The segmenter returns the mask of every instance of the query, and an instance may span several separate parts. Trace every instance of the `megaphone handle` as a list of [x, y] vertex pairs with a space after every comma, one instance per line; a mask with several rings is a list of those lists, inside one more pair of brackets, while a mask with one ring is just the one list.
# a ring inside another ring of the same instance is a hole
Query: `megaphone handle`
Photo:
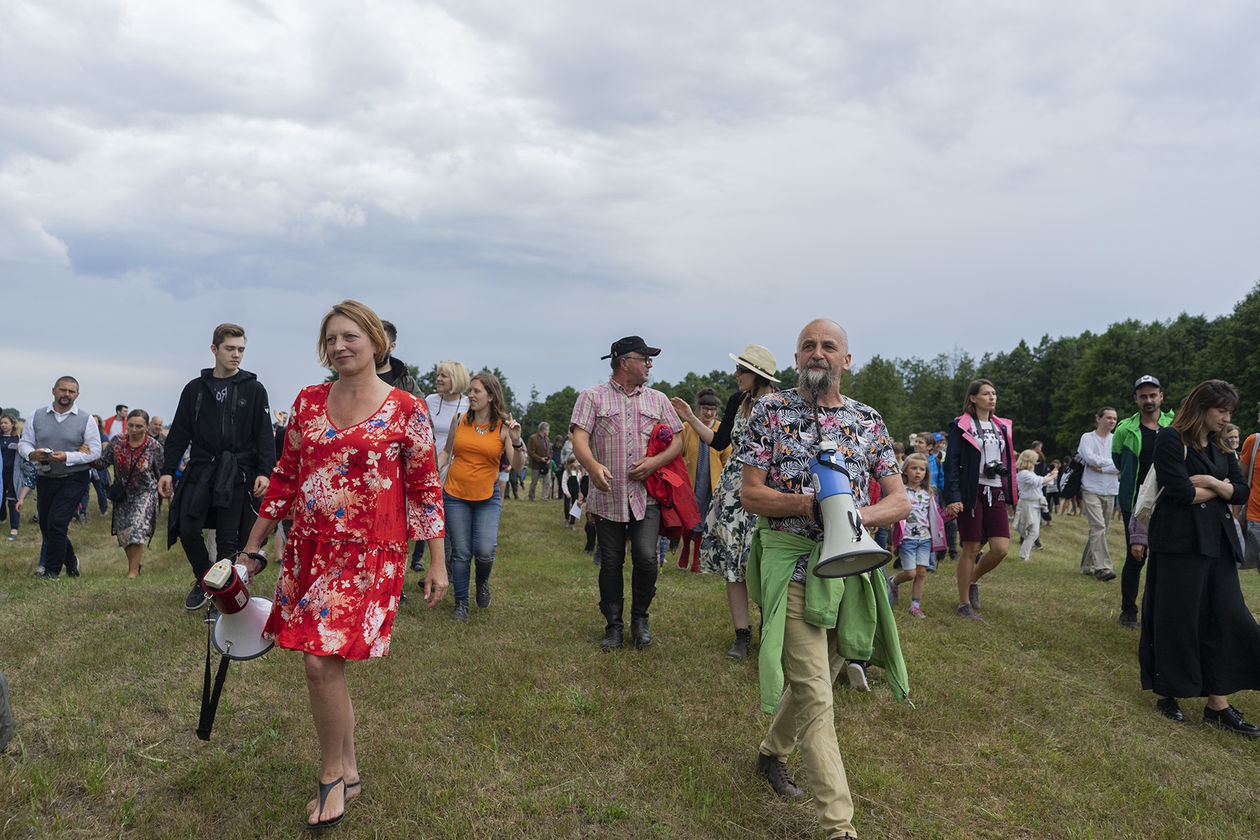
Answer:
[[230, 658], [225, 655], [221, 657], [220, 664], [215, 678], [212, 693], [211, 688], [210, 666], [211, 658], [211, 643], [214, 625], [210, 624], [208, 628], [207, 647], [205, 663], [201, 709], [199, 723], [196, 733], [197, 737], [205, 742], [209, 740], [221, 693], [226, 677]]

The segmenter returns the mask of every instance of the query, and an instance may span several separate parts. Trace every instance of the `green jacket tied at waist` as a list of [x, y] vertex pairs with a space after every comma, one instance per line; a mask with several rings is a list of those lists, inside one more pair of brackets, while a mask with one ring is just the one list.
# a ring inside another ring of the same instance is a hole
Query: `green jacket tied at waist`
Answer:
[[876, 584], [869, 573], [841, 579], [823, 579], [811, 573], [818, 561], [821, 544], [800, 535], [770, 529], [767, 517], [760, 517], [752, 542], [746, 576], [749, 595], [762, 610], [762, 632], [759, 660], [762, 711], [772, 715], [778, 707], [784, 686], [782, 659], [788, 586], [800, 555], [809, 555], [805, 587], [805, 621], [814, 626], [836, 630], [837, 652], [847, 659], [864, 660], [884, 669], [889, 684], [899, 701], [908, 695], [908, 677], [900, 646], [897, 628], [884, 584]]

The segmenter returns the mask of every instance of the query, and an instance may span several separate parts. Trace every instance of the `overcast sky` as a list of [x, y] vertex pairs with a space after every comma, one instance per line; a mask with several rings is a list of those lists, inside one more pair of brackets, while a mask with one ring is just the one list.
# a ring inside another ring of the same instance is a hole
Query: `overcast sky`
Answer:
[[244, 366], [258, 373], [278, 407], [324, 374], [314, 361], [318, 322], [331, 303], [353, 296], [399, 325], [398, 357], [426, 368], [441, 358], [501, 367], [518, 395], [591, 385], [606, 375], [607, 344], [634, 332], [664, 348], [655, 375], [665, 379], [731, 365], [726, 353], [765, 343], [787, 367], [797, 330], [813, 316], [831, 316], [849, 329], [855, 366], [874, 355], [930, 357], [958, 346], [977, 356], [1041, 337], [1101, 330], [1116, 320], [1226, 314], [1260, 277], [1260, 6], [1252, 2], [794, 2], [401, 2], [0, 0], [0, 261], [4, 290], [0, 404], [28, 411], [49, 401], [53, 378], [68, 371], [81, 380], [81, 406], [108, 416], [117, 401], [169, 416], [182, 384], [210, 363], [209, 336], [218, 321], [241, 322], [250, 336]]

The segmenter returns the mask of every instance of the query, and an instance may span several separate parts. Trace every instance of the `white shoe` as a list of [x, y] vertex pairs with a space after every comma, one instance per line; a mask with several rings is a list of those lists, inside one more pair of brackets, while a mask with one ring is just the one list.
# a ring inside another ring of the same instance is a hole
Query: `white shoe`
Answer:
[[850, 686], [856, 691], [865, 692], [869, 692], [870, 688], [867, 678], [865, 667], [860, 662], [849, 661], [846, 666], [846, 671]]

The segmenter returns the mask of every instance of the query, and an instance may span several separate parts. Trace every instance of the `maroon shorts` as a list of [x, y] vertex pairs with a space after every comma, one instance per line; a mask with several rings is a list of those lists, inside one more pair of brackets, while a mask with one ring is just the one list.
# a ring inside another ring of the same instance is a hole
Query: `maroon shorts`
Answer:
[[961, 542], [971, 542], [980, 543], [993, 538], [1009, 538], [1010, 534], [1004, 494], [1003, 489], [982, 485], [978, 489], [977, 501], [971, 510], [961, 512], [957, 518], [958, 524], [958, 537]]

